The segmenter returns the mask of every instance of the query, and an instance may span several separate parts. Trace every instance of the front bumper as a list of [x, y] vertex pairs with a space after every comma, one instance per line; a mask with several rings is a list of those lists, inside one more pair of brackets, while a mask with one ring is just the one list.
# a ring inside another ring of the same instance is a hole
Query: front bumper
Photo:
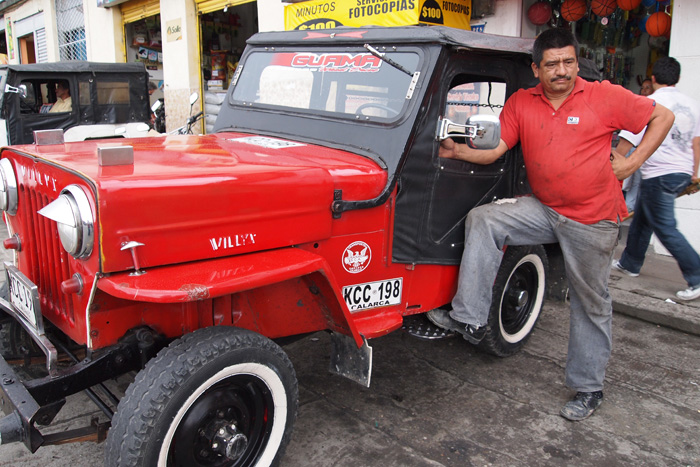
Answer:
[[148, 330], [141, 329], [124, 338], [119, 344], [101, 350], [98, 356], [92, 355], [69, 366], [58, 368], [57, 350], [44, 331], [38, 311], [34, 324], [28, 323], [25, 317], [4, 297], [0, 296], [0, 309], [19, 323], [46, 354], [49, 376], [23, 381], [1, 354], [0, 357], [0, 407], [6, 416], [0, 420], [0, 445], [22, 441], [32, 453], [43, 445], [63, 443], [68, 441], [103, 440], [109, 427], [109, 422], [101, 424], [93, 423], [89, 426], [59, 434], [43, 435], [35, 425], [49, 425], [65, 403], [67, 396], [86, 390], [94, 395], [89, 388], [130, 371], [141, 369], [147, 360], [158, 350]]

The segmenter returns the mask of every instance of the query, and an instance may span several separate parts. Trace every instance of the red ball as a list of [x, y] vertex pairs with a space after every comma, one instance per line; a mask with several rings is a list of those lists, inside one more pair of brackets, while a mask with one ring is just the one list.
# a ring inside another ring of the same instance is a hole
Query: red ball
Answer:
[[620, 9], [629, 11], [633, 10], [639, 6], [641, 2], [641, 0], [617, 0], [617, 5]]
[[617, 3], [616, 0], [593, 0], [591, 4], [591, 8], [594, 13], [599, 16], [607, 16], [614, 12], [617, 7]]
[[569, 22], [577, 21], [585, 16], [587, 10], [587, 6], [585, 0], [565, 0], [562, 4], [560, 9], [560, 13], [563, 19]]
[[529, 19], [533, 24], [538, 26], [546, 24], [550, 20], [552, 13], [552, 9], [550, 4], [542, 1], [532, 4], [529, 9], [527, 14]]
[[646, 30], [650, 36], [655, 37], [662, 36], [666, 36], [670, 32], [671, 26], [671, 16], [663, 12], [656, 12], [649, 17], [646, 23]]

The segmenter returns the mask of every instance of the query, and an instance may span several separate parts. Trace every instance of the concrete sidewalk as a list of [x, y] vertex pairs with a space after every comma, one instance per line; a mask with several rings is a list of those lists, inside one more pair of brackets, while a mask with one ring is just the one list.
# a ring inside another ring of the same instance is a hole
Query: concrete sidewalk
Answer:
[[[675, 292], [687, 288], [687, 284], [683, 278], [679, 268], [673, 257], [657, 254], [650, 245], [647, 252], [645, 262], [638, 277], [630, 277], [616, 270], [612, 270], [609, 286], [613, 302], [614, 311], [653, 323], [696, 335], [700, 335], [700, 299], [686, 302], [676, 299]], [[622, 238], [616, 250], [614, 258], [619, 259], [625, 246], [629, 221], [622, 225]]]

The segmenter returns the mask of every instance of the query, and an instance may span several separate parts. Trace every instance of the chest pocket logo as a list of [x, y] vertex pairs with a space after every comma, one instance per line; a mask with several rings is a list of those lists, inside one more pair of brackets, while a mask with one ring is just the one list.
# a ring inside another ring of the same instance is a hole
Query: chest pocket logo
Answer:
[[575, 125], [579, 124], [579, 117], [568, 117], [567, 120], [567, 124], [571, 125]]

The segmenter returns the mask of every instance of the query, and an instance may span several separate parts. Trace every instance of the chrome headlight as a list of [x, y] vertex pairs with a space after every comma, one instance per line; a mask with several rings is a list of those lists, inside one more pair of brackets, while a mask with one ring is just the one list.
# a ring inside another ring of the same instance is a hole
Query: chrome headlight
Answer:
[[18, 197], [17, 183], [13, 167], [9, 159], [2, 159], [0, 162], [0, 210], [7, 212], [10, 215], [15, 215], [17, 211]]
[[63, 189], [59, 197], [39, 211], [39, 214], [56, 222], [60, 240], [65, 250], [77, 260], [91, 255], [94, 244], [94, 219], [88, 198], [84, 191], [78, 185], [70, 185]]

